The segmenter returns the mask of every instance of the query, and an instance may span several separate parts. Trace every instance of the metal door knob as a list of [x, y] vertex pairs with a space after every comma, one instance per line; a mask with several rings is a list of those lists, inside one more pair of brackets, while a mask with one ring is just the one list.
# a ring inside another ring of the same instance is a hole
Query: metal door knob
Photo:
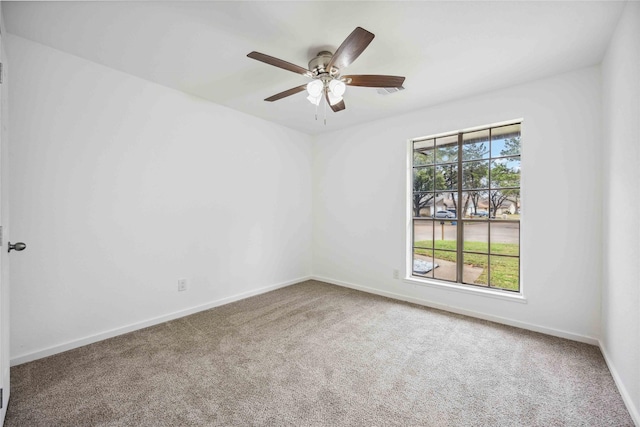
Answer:
[[8, 252], [11, 252], [11, 250], [22, 251], [25, 249], [26, 249], [26, 244], [21, 242], [20, 242], [14, 244], [10, 244], [12, 243], [8, 242]]

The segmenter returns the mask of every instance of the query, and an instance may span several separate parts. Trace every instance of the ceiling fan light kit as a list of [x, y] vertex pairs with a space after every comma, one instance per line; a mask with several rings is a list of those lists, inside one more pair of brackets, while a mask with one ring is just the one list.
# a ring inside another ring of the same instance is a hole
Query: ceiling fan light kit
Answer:
[[358, 26], [345, 40], [333, 54], [327, 51], [322, 51], [309, 61], [307, 69], [271, 56], [254, 51], [248, 54], [247, 57], [314, 79], [308, 84], [289, 89], [265, 99], [265, 101], [272, 102], [306, 90], [307, 94], [307, 100], [316, 106], [316, 111], [323, 97], [334, 112], [343, 111], [345, 107], [343, 97], [346, 91], [346, 86], [355, 86], [379, 88], [386, 89], [390, 92], [405, 89], [402, 85], [405, 77], [382, 75], [359, 75], [341, 76], [340, 70], [345, 68], [358, 58], [371, 42], [375, 35]]

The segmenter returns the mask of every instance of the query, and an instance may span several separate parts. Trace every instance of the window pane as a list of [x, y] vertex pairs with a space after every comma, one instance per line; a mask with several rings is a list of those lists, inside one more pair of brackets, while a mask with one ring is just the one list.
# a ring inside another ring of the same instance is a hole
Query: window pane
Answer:
[[480, 130], [482, 131], [472, 132], [463, 134], [463, 144], [462, 151], [463, 149], [462, 160], [470, 160], [485, 159], [489, 157], [489, 130]]
[[458, 137], [456, 134], [451, 136], [437, 138], [435, 142], [436, 148], [436, 163], [442, 163], [457, 162], [458, 156], [458, 148], [457, 143]]
[[494, 219], [509, 219], [512, 212], [517, 212], [517, 206], [519, 205], [520, 195], [519, 190], [513, 189], [504, 189], [500, 190], [491, 190], [489, 199], [490, 209], [490, 217]]
[[434, 160], [434, 139], [428, 139], [430, 140], [418, 141], [414, 142], [413, 147], [414, 147], [413, 158], [413, 165], [417, 166], [429, 164], [433, 164]]
[[490, 286], [508, 290], [519, 291], [519, 258], [506, 257], [502, 256], [492, 256], [490, 258]]
[[439, 220], [434, 222], [434, 238], [435, 248], [455, 251], [457, 247], [457, 228], [455, 218], [452, 220]]
[[452, 164], [448, 165], [440, 165], [436, 166], [435, 184], [436, 190], [450, 190], [457, 191], [457, 170], [458, 172], [457, 164]]
[[455, 252], [441, 251], [436, 250], [434, 253], [434, 259], [437, 266], [434, 270], [434, 278], [444, 280], [453, 281], [453, 282], [457, 281], [457, 277], [456, 260], [457, 257]]
[[485, 190], [478, 190], [474, 191], [469, 191], [463, 192], [462, 209], [464, 209], [465, 218], [476, 219], [487, 219], [488, 217], [489, 200], [488, 196], [489, 192]]
[[433, 251], [425, 249], [415, 249], [413, 259], [413, 275], [432, 278], [433, 276]]
[[458, 203], [458, 213], [460, 219], [470, 219], [469, 213], [473, 211], [472, 206], [472, 201], [468, 192], [462, 192], [462, 199]]
[[488, 255], [483, 255], [463, 253], [464, 262], [463, 267], [463, 282], [470, 284], [487, 285], [488, 263]]
[[463, 178], [462, 186], [463, 190], [470, 189], [484, 189], [488, 188], [489, 178], [489, 160], [483, 161], [466, 162], [462, 164], [462, 180]]
[[521, 124], [515, 124], [491, 129], [492, 138], [491, 141], [491, 156], [494, 157], [518, 155], [520, 154], [520, 136]]
[[494, 160], [491, 163], [491, 184], [492, 188], [516, 187], [520, 187], [520, 157], [509, 157], [511, 158], [506, 158]]
[[413, 217], [429, 217], [432, 215], [435, 193], [425, 193], [416, 192], [412, 194]]
[[432, 216], [438, 220], [449, 221], [456, 221], [457, 197], [457, 192], [446, 192], [444, 193], [435, 193], [435, 207]]
[[463, 250], [475, 252], [488, 253], [489, 248], [488, 243], [489, 229], [489, 225], [487, 221], [465, 221], [463, 224]]
[[413, 220], [413, 233], [414, 247], [425, 248], [433, 248], [433, 220]]
[[491, 254], [510, 255], [519, 256], [519, 222], [491, 222], [490, 228], [491, 232], [491, 239], [490, 250]]
[[432, 166], [425, 167], [417, 167], [413, 169], [413, 192], [421, 192], [434, 191], [434, 176], [435, 168]]

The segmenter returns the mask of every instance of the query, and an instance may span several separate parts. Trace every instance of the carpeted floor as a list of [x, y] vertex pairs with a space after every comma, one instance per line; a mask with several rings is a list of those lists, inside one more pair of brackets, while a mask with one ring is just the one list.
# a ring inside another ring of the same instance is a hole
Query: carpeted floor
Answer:
[[318, 282], [309, 281], [12, 368], [12, 392], [5, 426], [186, 426], [190, 425], [351, 426], [634, 426], [598, 348], [587, 345], [375, 296]]

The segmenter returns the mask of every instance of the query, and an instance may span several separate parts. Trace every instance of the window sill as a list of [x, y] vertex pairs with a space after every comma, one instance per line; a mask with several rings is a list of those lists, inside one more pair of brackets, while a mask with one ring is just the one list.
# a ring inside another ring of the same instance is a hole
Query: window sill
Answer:
[[466, 293], [480, 296], [504, 300], [521, 303], [527, 303], [527, 299], [521, 292], [519, 293], [495, 290], [487, 288], [475, 287], [475, 286], [450, 283], [426, 279], [422, 279], [411, 276], [412, 277], [405, 277], [403, 281], [410, 284], [437, 288], [452, 291]]

